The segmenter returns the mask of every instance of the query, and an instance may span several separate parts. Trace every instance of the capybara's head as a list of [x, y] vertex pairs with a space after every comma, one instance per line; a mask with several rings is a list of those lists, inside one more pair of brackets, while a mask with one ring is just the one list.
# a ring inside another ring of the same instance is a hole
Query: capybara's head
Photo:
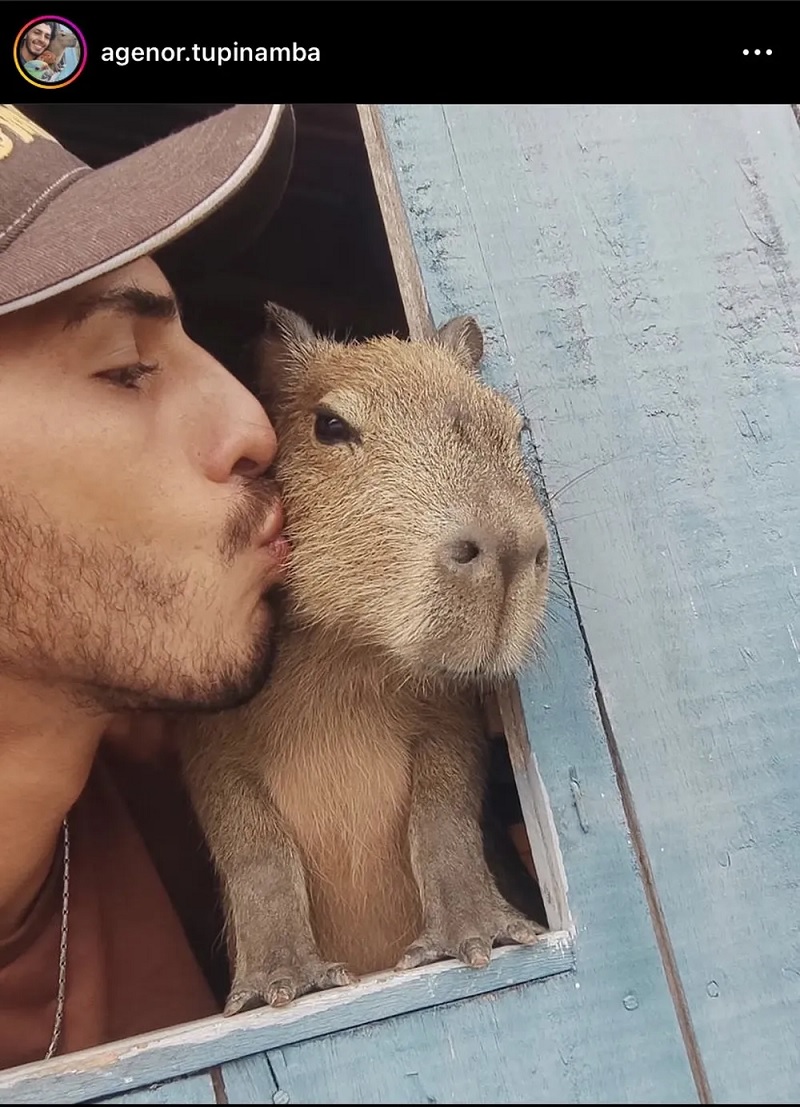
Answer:
[[65, 49], [77, 46], [78, 42], [77, 38], [74, 33], [65, 26], [61, 24], [57, 24], [55, 33], [51, 41], [50, 48], [58, 58], [64, 53]]
[[260, 354], [259, 392], [279, 438], [276, 474], [282, 488], [290, 545], [289, 588], [295, 620], [323, 629], [347, 648], [366, 649], [409, 676], [491, 681], [513, 676], [530, 658], [544, 615], [548, 567], [548, 539], [545, 520], [525, 467], [521, 445], [523, 419], [507, 399], [481, 382], [478, 367], [483, 354], [483, 337], [472, 317], [454, 318], [426, 342], [383, 337], [356, 343], [340, 343], [317, 336], [307, 322], [283, 307], [267, 305], [267, 326]]

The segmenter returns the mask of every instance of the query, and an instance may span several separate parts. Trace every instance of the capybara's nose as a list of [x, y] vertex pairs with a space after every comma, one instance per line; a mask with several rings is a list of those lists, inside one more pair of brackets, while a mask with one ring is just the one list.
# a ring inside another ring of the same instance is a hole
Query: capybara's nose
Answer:
[[473, 580], [477, 583], [486, 578], [500, 578], [505, 588], [509, 587], [513, 580], [526, 571], [533, 569], [546, 547], [546, 537], [536, 528], [527, 532], [514, 528], [474, 523], [460, 529], [446, 539], [441, 548], [441, 559], [445, 568], [466, 581]]

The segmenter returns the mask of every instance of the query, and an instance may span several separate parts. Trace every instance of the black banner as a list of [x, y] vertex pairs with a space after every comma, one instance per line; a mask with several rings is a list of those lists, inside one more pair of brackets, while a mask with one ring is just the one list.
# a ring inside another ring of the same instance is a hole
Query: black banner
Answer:
[[6, 101], [29, 101], [38, 97], [88, 102], [224, 101], [229, 102], [680, 102], [793, 102], [798, 98], [796, 6], [787, 0], [650, 0], [384, 0], [227, 0], [223, 3], [204, 0], [109, 0], [105, 2], [6, 0], [0, 6], [0, 84]]

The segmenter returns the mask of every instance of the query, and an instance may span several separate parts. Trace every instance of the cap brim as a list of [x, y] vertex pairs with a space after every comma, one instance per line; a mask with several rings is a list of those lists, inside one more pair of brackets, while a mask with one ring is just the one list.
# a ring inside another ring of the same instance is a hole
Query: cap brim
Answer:
[[[208, 218], [247, 183], [267, 159], [288, 105], [237, 105], [105, 166], [79, 175], [3, 253], [0, 262], [0, 314], [22, 309], [90, 281], [144, 256], [157, 252]], [[290, 167], [280, 158], [271, 187], [265, 191], [264, 202], [273, 208], [284, 188]]]

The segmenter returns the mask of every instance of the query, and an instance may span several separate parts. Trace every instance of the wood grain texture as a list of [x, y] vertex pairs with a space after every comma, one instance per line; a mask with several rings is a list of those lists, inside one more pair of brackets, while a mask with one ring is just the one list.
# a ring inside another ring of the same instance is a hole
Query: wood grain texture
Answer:
[[387, 240], [410, 333], [414, 337], [420, 337], [430, 332], [431, 314], [413, 245], [407, 216], [397, 184], [394, 167], [377, 105], [358, 105], [358, 112], [374, 185], [383, 219]]
[[[108, 1098], [94, 1100], [94, 1102], [112, 1104], [216, 1104], [217, 1100], [211, 1077], [205, 1073], [198, 1073], [162, 1084], [138, 1088], [132, 1091]], [[70, 1099], [63, 1099], [57, 1102], [76, 1102]]]
[[[401, 105], [383, 109], [431, 306], [438, 318], [469, 309], [501, 330], [509, 353], [493, 362], [495, 379], [524, 400], [549, 491], [590, 470], [554, 500], [554, 509], [586, 635], [638, 817], [714, 1102], [795, 1102], [800, 1078], [800, 756], [800, 347], [797, 312], [800, 259], [800, 135], [790, 106], [529, 106], [439, 107]], [[599, 1059], [589, 1066], [585, 1096], [603, 1095]]]
[[[231, 1104], [261, 1104], [274, 1102], [276, 1092], [280, 1093], [269, 1057], [262, 1053], [235, 1060], [221, 1066], [220, 1073], [226, 1101]], [[277, 1102], [283, 1101], [283, 1097], [279, 1094]]]
[[500, 989], [562, 973], [568, 973], [576, 964], [571, 935], [550, 933], [532, 948], [499, 950], [489, 966], [478, 971], [453, 962], [430, 965], [400, 973], [376, 974], [347, 989], [336, 989], [304, 997], [284, 1009], [264, 1009], [228, 1018], [211, 1018], [60, 1057], [0, 1072], [0, 1104], [75, 1102], [79, 1102], [188, 1074], [234, 1059], [366, 1023]]
[[501, 689], [499, 703], [510, 759], [531, 851], [531, 857], [538, 880], [550, 927], [575, 933], [575, 921], [570, 912], [567, 891], [568, 883], [561, 849], [546, 786], [542, 778], [535, 751], [532, 747], [519, 686], [514, 680]]

